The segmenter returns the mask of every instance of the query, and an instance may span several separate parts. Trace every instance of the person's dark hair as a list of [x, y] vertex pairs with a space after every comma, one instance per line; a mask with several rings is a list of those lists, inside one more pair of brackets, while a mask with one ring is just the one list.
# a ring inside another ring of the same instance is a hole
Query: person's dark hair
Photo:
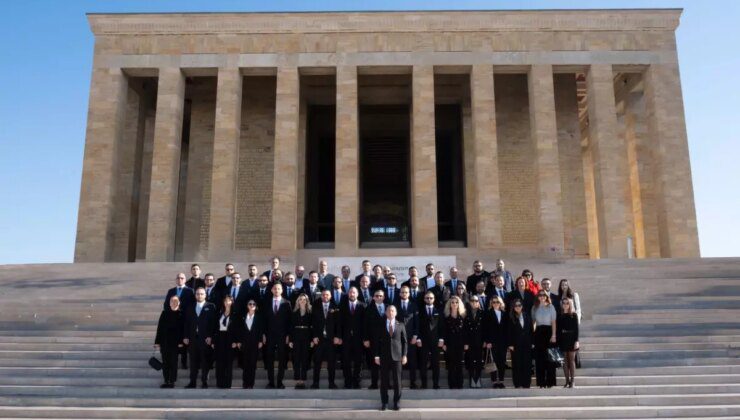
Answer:
[[524, 312], [523, 303], [521, 299], [516, 299], [511, 302], [511, 305], [509, 310], [510, 320], [513, 322], [518, 322], [518, 315], [516, 314], [514, 309], [517, 305], [518, 304], [522, 306], [522, 313], [524, 316]]
[[317, 274], [319, 273], [315, 270], [311, 270], [308, 274], [309, 276], [313, 274]]
[[256, 265], [254, 264], [250, 264], [249, 263], [248, 268], [255, 267], [256, 269]]
[[199, 267], [200, 269], [200, 265], [196, 263], [191, 265], [191, 269], [195, 267]]
[[226, 267], [230, 266], [235, 267], [233, 263], [226, 263], [225, 266]]
[[430, 268], [428, 267], [433, 266], [433, 263], [429, 263], [427, 264], [426, 264], [425, 268]]
[[370, 263], [370, 261], [366, 259], [364, 260], [363, 260], [361, 264], [364, 265], [366, 263]]
[[568, 289], [565, 295], [567, 297], [572, 300], [574, 299], [574, 292], [568, 280], [566, 279], [561, 279], [558, 286], [558, 295], [561, 300], [563, 297], [563, 293], [562, 286], [564, 282], [569, 284], [568, 285]]

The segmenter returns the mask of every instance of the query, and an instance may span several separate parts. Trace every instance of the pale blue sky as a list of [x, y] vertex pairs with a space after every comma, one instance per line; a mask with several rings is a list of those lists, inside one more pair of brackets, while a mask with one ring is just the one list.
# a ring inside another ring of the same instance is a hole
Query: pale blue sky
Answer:
[[2, 42], [0, 70], [0, 221], [3, 237], [0, 247], [0, 264], [52, 262], [71, 262], [73, 257], [93, 41], [85, 16], [85, 12], [258, 11], [476, 9], [520, 9], [681, 7], [685, 9], [677, 34], [702, 256], [740, 256], [740, 134], [735, 124], [740, 123], [740, 1], [488, 1], [446, 0], [408, 1], [398, 0], [350, 1], [306, 0], [257, 2], [253, 1], [52, 1], [28, 0], [4, 3], [0, 17], [0, 38]]

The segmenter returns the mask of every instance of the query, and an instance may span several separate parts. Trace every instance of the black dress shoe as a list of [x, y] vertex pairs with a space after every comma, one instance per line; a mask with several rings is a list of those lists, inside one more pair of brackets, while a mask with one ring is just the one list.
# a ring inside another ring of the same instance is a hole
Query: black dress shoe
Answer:
[[371, 390], [378, 389], [378, 385], [376, 384], [372, 384], [367, 388]]
[[[161, 390], [162, 389], [169, 388], [169, 385], [171, 384], [165, 383], [164, 383], [160, 385]], [[566, 386], [567, 388], [567, 385]]]
[[413, 389], [417, 389], [417, 387], [416, 383], [412, 383], [414, 382], [410, 383], [410, 387], [408, 388]]
[[309, 387], [312, 389], [319, 389], [319, 385], [318, 383], [314, 383]]
[[395, 411], [399, 411], [400, 409], [400, 407], [398, 403], [394, 403], [393, 408], [391, 408]]
[[280, 389], [285, 389], [285, 387], [283, 383], [278, 383], [277, 387], [275, 388]]
[[440, 389], [440, 386], [439, 385], [435, 385], [434, 384], [433, 389], [438, 390]]
[[361, 389], [361, 386], [359, 382], [355, 382], [352, 386], [353, 389]]
[[338, 389], [338, 386], [334, 383], [330, 383], [329, 385], [329, 389]]
[[386, 411], [387, 407], [387, 404], [382, 404], [380, 410], [381, 411]]
[[206, 389], [208, 388], [208, 386], [207, 382], [203, 382], [201, 388]]
[[350, 383], [345, 383], [343, 387], [345, 389], [352, 389], [353, 385]]
[[274, 389], [275, 387], [276, 386], [272, 383], [268, 383], [266, 386], [266, 389]]
[[185, 387], [187, 389], [191, 389], [196, 388], [196, 384], [193, 382], [188, 383]]

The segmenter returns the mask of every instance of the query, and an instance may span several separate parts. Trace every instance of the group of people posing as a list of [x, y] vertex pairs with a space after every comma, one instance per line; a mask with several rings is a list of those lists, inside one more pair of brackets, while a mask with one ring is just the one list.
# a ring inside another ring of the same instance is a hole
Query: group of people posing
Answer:
[[391, 269], [363, 261], [361, 274], [351, 277], [350, 266], [342, 267], [340, 276], [331, 274], [325, 261], [320, 261], [318, 271], [305, 272], [305, 267], [298, 265], [293, 272], [282, 272], [279, 258], [273, 257], [270, 270], [259, 274], [256, 265], [250, 264], [244, 276], [231, 264], [225, 264], [225, 275], [217, 279], [210, 272], [201, 277], [200, 265], [192, 264], [190, 279], [183, 272], [176, 275], [175, 286], [167, 291], [154, 345], [162, 352], [164, 388], [173, 388], [176, 381], [179, 355], [184, 369], [190, 364], [190, 379], [185, 388], [195, 388], [199, 375], [205, 389], [209, 372], [215, 363], [217, 387], [231, 388], [234, 359], [242, 369], [242, 388], [254, 388], [258, 358], [261, 354], [267, 376], [267, 388], [284, 388], [283, 379], [290, 358], [297, 390], [306, 388], [309, 368], [312, 372], [310, 388], [319, 388], [321, 369], [326, 366], [329, 388], [338, 389], [335, 377], [337, 363], [341, 365], [344, 389], [358, 389], [364, 368], [370, 371], [370, 389], [381, 389], [382, 409], [386, 409], [390, 384], [394, 389], [393, 408], [399, 409], [402, 369], [407, 368], [411, 389], [427, 389], [431, 369], [431, 388], [440, 389], [440, 360], [447, 368], [447, 386], [452, 389], [463, 388], [465, 370], [470, 388], [479, 388], [486, 363], [496, 368], [490, 372], [493, 388], [503, 388], [509, 353], [513, 383], [516, 388], [530, 388], [534, 360], [537, 387], [556, 386], [556, 367], [548, 358], [548, 348], [558, 347], [564, 355], [565, 387], [573, 387], [576, 355], [579, 345], [580, 301], [566, 279], [560, 280], [555, 291], [551, 279], [536, 281], [530, 269], [515, 278], [499, 259], [494, 270], [487, 272], [480, 261], [473, 262], [473, 273], [464, 280], [459, 278], [457, 268], [451, 268], [448, 277], [431, 264], [426, 264], [424, 276], [420, 276], [416, 267], [409, 267], [408, 280], [400, 284]]

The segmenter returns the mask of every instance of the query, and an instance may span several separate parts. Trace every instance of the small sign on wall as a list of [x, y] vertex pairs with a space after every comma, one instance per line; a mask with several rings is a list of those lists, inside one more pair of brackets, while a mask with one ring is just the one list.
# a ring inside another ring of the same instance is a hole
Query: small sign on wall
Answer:
[[450, 268], [456, 266], [456, 256], [388, 256], [384, 257], [323, 257], [318, 260], [327, 262], [329, 274], [341, 275], [341, 267], [347, 265], [351, 268], [351, 279], [362, 273], [362, 261], [368, 259], [373, 266], [379, 264], [383, 266], [389, 266], [391, 270], [396, 276], [399, 284], [409, 279], [408, 271], [410, 266], [416, 266], [418, 270], [420, 278], [426, 276], [425, 266], [429, 263], [434, 264], [435, 271], [443, 271], [447, 280]]

